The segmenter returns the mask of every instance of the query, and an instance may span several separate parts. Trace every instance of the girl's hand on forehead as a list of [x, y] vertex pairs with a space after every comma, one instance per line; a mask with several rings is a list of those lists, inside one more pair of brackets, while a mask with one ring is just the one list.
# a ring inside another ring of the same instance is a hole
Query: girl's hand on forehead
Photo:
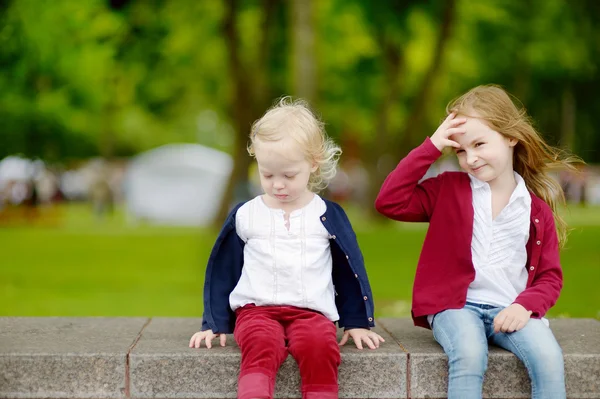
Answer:
[[430, 139], [439, 151], [441, 151], [446, 147], [451, 147], [458, 148], [461, 146], [456, 142], [448, 138], [451, 136], [457, 134], [463, 134], [467, 132], [463, 125], [467, 121], [466, 118], [456, 118], [456, 113], [452, 112], [441, 124]]
[[355, 344], [358, 349], [363, 349], [363, 341], [370, 349], [374, 349], [379, 348], [380, 342], [386, 342], [380, 335], [368, 329], [360, 328], [353, 328], [345, 331], [343, 336], [338, 345], [343, 346], [351, 337]]

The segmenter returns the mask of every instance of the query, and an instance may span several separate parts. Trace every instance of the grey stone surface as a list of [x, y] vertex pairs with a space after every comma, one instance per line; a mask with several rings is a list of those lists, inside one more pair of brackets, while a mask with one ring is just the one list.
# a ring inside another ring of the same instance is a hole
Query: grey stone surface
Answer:
[[120, 398], [125, 397], [126, 354], [147, 319], [138, 318], [42, 318], [0, 317], [0, 398]]
[[[550, 325], [564, 352], [567, 393], [569, 398], [600, 398], [600, 322], [592, 319], [556, 319], [550, 321]], [[447, 382], [447, 358], [441, 348], [434, 340], [431, 331], [422, 328], [414, 327], [411, 319], [379, 319], [380, 323], [400, 344], [410, 354], [409, 367], [409, 392], [412, 398], [446, 398]], [[500, 348], [491, 347], [487, 372], [484, 383], [484, 398], [521, 398], [530, 397], [530, 383], [525, 368], [514, 355]]]
[[[131, 396], [135, 398], [234, 398], [236, 394], [240, 357], [239, 349], [236, 345], [232, 336], [228, 336], [226, 348], [216, 346], [211, 349], [189, 349], [188, 344], [191, 336], [201, 325], [199, 319], [181, 319], [159, 318], [153, 320], [145, 330], [140, 340], [132, 352], [130, 361], [131, 375]], [[348, 344], [342, 348], [342, 365], [339, 372], [340, 397], [353, 398], [393, 398], [406, 397], [406, 373], [407, 357], [389, 335], [380, 329], [376, 329], [387, 340], [378, 350], [358, 350]], [[300, 397], [299, 385], [300, 379], [295, 361], [289, 356], [280, 370], [276, 384], [276, 398], [295, 398]]]

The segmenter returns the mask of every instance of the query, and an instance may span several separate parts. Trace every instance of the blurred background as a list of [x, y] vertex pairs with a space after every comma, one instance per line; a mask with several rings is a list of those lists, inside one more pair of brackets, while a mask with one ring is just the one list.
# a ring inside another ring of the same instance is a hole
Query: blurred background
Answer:
[[[327, 131], [344, 149], [337, 178], [323, 195], [344, 204], [357, 233], [374, 291], [377, 316], [408, 316], [415, 268], [427, 225], [394, 223], [375, 215], [373, 200], [385, 176], [406, 153], [433, 132], [445, 115], [445, 104], [477, 84], [497, 83], [521, 99], [547, 142], [578, 154], [586, 163], [577, 174], [556, 173], [567, 194], [569, 205], [561, 211], [573, 230], [561, 257], [566, 280], [562, 296], [549, 315], [556, 317], [600, 317], [600, 41], [600, 2], [593, 0], [91, 0], [0, 0], [0, 315], [201, 316], [204, 269], [219, 227], [231, 205], [260, 193], [254, 164], [245, 151], [250, 124], [282, 95], [306, 98], [325, 122]], [[430, 169], [428, 176], [458, 168], [453, 156], [446, 156]]]

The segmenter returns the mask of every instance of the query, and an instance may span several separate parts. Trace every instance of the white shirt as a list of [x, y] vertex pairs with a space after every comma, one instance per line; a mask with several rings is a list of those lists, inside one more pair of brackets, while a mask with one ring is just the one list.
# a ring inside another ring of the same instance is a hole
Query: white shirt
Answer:
[[[508, 203], [493, 220], [492, 213], [492, 195], [490, 185], [469, 174], [472, 193], [472, 202], [474, 213], [471, 249], [473, 265], [476, 273], [474, 281], [469, 285], [467, 293], [467, 301], [501, 307], [506, 307], [513, 303], [517, 296], [526, 288], [528, 273], [526, 269], [527, 257], [526, 245], [529, 239], [531, 204], [531, 197], [523, 179], [520, 175], [514, 172], [517, 185], [510, 198]], [[430, 326], [434, 315], [429, 315], [428, 319]]]
[[521, 176], [515, 172], [514, 175], [517, 185], [510, 198], [508, 203], [494, 219], [492, 219], [492, 194], [489, 184], [469, 175], [471, 182], [474, 215], [471, 248], [473, 265], [476, 272], [475, 280], [470, 284], [467, 293], [467, 301], [502, 307], [509, 306], [526, 287], [528, 277], [528, 273], [526, 269], [527, 257], [526, 245], [529, 238], [531, 205], [531, 197]]
[[289, 213], [289, 231], [285, 224], [285, 212], [280, 209], [269, 208], [264, 202], [261, 195], [240, 206], [236, 215], [236, 230], [239, 237], [245, 242], [244, 253], [244, 263], [240, 280], [229, 297], [230, 307], [234, 310], [252, 302], [258, 306], [277, 305], [288, 305], [316, 310], [332, 321], [337, 321], [339, 317], [335, 303], [335, 294], [332, 277], [332, 260], [329, 241], [329, 234], [319, 219], [326, 209], [326, 203], [316, 194], [311, 202], [304, 207]]

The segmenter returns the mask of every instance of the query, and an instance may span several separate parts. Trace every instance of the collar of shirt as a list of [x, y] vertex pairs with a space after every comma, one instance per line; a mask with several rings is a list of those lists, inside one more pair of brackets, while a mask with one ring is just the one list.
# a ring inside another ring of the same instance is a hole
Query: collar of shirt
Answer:
[[[522, 200], [524, 205], [531, 206], [531, 195], [528, 190], [524, 180], [518, 173], [513, 171], [515, 180], [517, 185], [512, 194], [507, 205], [509, 205], [518, 200]], [[482, 189], [490, 190], [488, 183], [480, 180], [468, 173], [471, 183], [472, 189], [478, 191]]]

